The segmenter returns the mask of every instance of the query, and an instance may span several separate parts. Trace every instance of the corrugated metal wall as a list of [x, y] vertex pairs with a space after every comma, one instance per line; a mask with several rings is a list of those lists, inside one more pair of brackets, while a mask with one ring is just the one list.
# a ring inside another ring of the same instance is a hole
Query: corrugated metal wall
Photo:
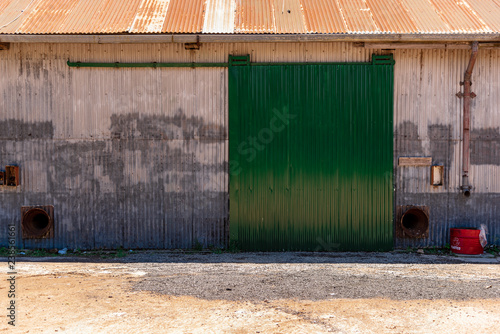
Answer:
[[[421, 246], [442, 246], [449, 242], [449, 228], [462, 226], [479, 227], [482, 223], [488, 227], [489, 233], [488, 238], [490, 243], [500, 244], [500, 144], [500, 52], [496, 50], [486, 50], [480, 49], [477, 61], [472, 78], [472, 89], [478, 96], [472, 100], [471, 113], [471, 161], [470, 176], [473, 189], [471, 198], [466, 198], [460, 193], [462, 150], [461, 146], [463, 101], [454, 95], [463, 89], [460, 85], [470, 57], [470, 50], [407, 50], [396, 52], [395, 87], [395, 173], [396, 206], [416, 205], [429, 207], [429, 238], [419, 239], [396, 238], [396, 247]], [[432, 157], [432, 164], [444, 166], [444, 186], [435, 187], [430, 185], [430, 167], [397, 167], [397, 158], [401, 156], [423, 156]], [[396, 215], [397, 225], [400, 218]]]
[[[18, 227], [18, 245], [22, 244], [20, 237], [20, 206], [25, 205], [54, 204], [55, 208], [55, 238], [41, 242], [26, 241], [24, 245], [32, 247], [150, 247], [154, 248], [190, 247], [195, 240], [208, 244], [225, 244], [228, 219], [227, 70], [210, 68], [184, 69], [123, 69], [69, 68], [65, 61], [128, 62], [140, 61], [175, 62], [225, 62], [229, 54], [250, 54], [252, 61], [298, 61], [367, 62], [374, 51], [356, 47], [351, 43], [249, 43], [245, 44], [202, 44], [200, 51], [186, 51], [183, 45], [169, 44], [122, 45], [12, 44], [10, 50], [0, 51], [0, 154], [0, 166], [20, 164], [21, 186], [17, 188], [0, 187], [0, 244], [6, 245], [7, 222], [15, 222]], [[394, 180], [396, 205], [427, 205], [430, 211], [430, 238], [416, 240], [396, 239], [396, 247], [442, 245], [447, 242], [449, 227], [486, 223], [490, 229], [489, 241], [499, 243], [500, 157], [500, 50], [480, 50], [473, 78], [473, 90], [478, 96], [473, 100], [472, 117], [471, 180], [475, 190], [468, 200], [459, 193], [461, 160], [461, 101], [456, 97], [469, 57], [467, 50], [403, 50], [395, 52], [394, 135]], [[445, 185], [437, 188], [430, 187], [430, 169], [425, 167], [397, 167], [398, 156], [432, 156], [433, 163], [445, 165]]]
[[19, 164], [21, 173], [21, 186], [17, 188], [1, 187], [1, 222], [20, 221], [20, 207], [24, 205], [55, 205], [55, 237], [50, 240], [24, 240], [25, 247], [92, 247], [163, 248], [191, 247], [197, 241], [205, 245], [225, 245], [227, 237], [228, 187], [227, 169], [226, 74], [223, 69], [210, 68], [190, 69], [139, 69], [71, 68], [66, 65], [66, 60], [133, 61], [156, 61], [195, 60], [196, 55], [184, 50], [183, 44], [168, 48], [159, 45], [127, 46], [49, 45], [34, 44], [30, 45], [14, 45], [8, 52], [0, 54], [2, 116], [0, 122], [0, 165]]

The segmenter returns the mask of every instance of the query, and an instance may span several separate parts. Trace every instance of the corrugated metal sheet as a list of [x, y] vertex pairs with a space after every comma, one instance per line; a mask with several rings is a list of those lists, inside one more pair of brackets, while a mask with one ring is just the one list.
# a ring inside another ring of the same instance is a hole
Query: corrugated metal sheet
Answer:
[[133, 22], [138, 10], [141, 0], [124, 1], [118, 0], [80, 1], [48, 0], [37, 0], [36, 5], [29, 13], [15, 33], [24, 34], [49, 34], [53, 33], [57, 34], [72, 33], [119, 33], [128, 32]]
[[193, 0], [189, 1], [179, 0], [170, 0], [169, 10], [167, 12], [163, 29], [162, 32], [183, 33], [201, 33], [202, 31], [205, 13], [206, 1], [204, 0]]
[[234, 14], [236, 10], [236, 0], [207, 0], [206, 11], [204, 23], [203, 28], [203, 33], [230, 33], [234, 32], [235, 18]]
[[500, 31], [500, 2], [497, 0], [486, 1], [482, 0], [466, 0], [470, 8], [478, 18], [494, 31]]
[[237, 2], [235, 21], [235, 33], [274, 33], [276, 28], [275, 25], [274, 13], [273, 9], [272, 2], [268, 0], [241, 0]]
[[341, 12], [337, 6], [336, 2], [332, 1], [300, 0], [305, 20], [305, 27], [308, 33], [330, 33], [334, 32], [343, 33], [347, 32], [345, 23]]
[[244, 250], [392, 250], [392, 143], [392, 82], [393, 78], [392, 65], [351, 64], [345, 65], [234, 66], [229, 68], [230, 170], [230, 224], [231, 236]]
[[[429, 238], [419, 239], [396, 238], [396, 247], [410, 247], [443, 246], [449, 242], [449, 228], [462, 226], [477, 227], [481, 224], [487, 225], [489, 232], [489, 243], [498, 243], [500, 230], [498, 223], [496, 207], [499, 199], [500, 185], [497, 181], [500, 177], [500, 159], [495, 158], [500, 154], [500, 118], [495, 111], [500, 102], [497, 92], [500, 86], [500, 53], [496, 50], [482, 50], [479, 54], [472, 78], [474, 92], [479, 95], [472, 101], [471, 169], [470, 174], [473, 191], [471, 197], [467, 199], [460, 193], [462, 153], [461, 139], [462, 129], [462, 101], [454, 95], [462, 89], [460, 85], [470, 57], [470, 52], [463, 50], [404, 50], [395, 52], [396, 63], [395, 72], [395, 174], [396, 206], [417, 205], [429, 206], [430, 212]], [[443, 165], [445, 169], [444, 185], [439, 187], [430, 186], [430, 168], [422, 167], [398, 167], [396, 159], [400, 156], [425, 156], [432, 157], [433, 164]], [[399, 224], [399, 217], [395, 216], [395, 223]]]
[[342, 12], [348, 31], [352, 33], [357, 32], [368, 33], [373, 32], [380, 31], [373, 20], [371, 13], [369, 8], [364, 0], [338, 0], [339, 8]]
[[418, 27], [412, 19], [407, 10], [400, 4], [400, 0], [386, 0], [382, 1], [374, 0], [366, 0], [367, 6], [369, 6], [374, 21], [376, 25], [381, 31], [388, 32], [399, 32], [410, 33], [418, 31]]
[[340, 33], [452, 33], [456, 34], [500, 32], [497, 18], [500, 11], [500, 3], [496, 0], [489, 1], [469, 0], [458, 1], [452, 0], [340, 0], [336, 1], [322, 0], [195, 0], [191, 1], [175, 0], [78, 0], [74, 1], [58, 0], [24, 0], [16, 1], [4, 0], [0, 6], [0, 34], [105, 34], [128, 33], [197, 33], [288, 34], [321, 33], [331, 34]]
[[158, 32], [162, 31], [166, 16], [170, 0], [144, 0], [141, 4], [138, 11], [131, 28], [129, 32], [140, 33], [151, 33]]
[[74, 7], [74, 3], [69, 1], [59, 0], [53, 0], [49, 1], [38, 1], [29, 14], [22, 22], [21, 26], [16, 30], [22, 33], [32, 31], [37, 31], [40, 33], [46, 33], [50, 32], [59, 33], [64, 20]]
[[491, 30], [470, 8], [467, 1], [459, 1], [437, 0], [430, 0], [431, 4], [433, 5], [444, 22], [454, 31], [463, 32], [486, 32]]
[[0, 3], [0, 12], [3, 12], [5, 9], [6, 8], [14, 1], [12, 0], [5, 0], [1, 2]]
[[0, 14], [0, 32], [7, 34], [15, 33], [24, 20], [35, 6], [38, 1], [28, 0], [22, 0], [18, 1], [10, 0], [12, 1], [7, 1], [2, 5], [0, 6], [4, 6]]
[[[157, 139], [161, 134], [156, 126], [144, 126], [155, 117], [175, 117], [179, 107], [185, 113], [184, 124], [192, 124], [201, 116], [209, 126], [202, 131], [211, 139], [218, 130], [211, 125], [222, 125], [227, 132], [227, 73], [220, 69], [70, 69], [65, 61], [142, 62], [225, 62], [229, 54], [249, 54], [254, 62], [367, 62], [375, 51], [354, 47], [352, 43], [337, 43], [284, 43], [206, 44], [195, 54], [176, 44], [112, 45], [28, 44], [12, 44], [11, 49], [0, 52], [0, 103], [3, 107], [0, 117], [0, 166], [20, 163], [21, 183], [20, 188], [0, 187], [0, 244], [7, 241], [7, 222], [20, 223], [20, 205], [54, 204], [57, 224], [56, 239], [42, 241], [51, 247], [91, 247], [120, 245], [126, 239], [128, 246], [189, 247], [192, 240], [206, 238], [207, 242], [216, 242], [224, 232], [222, 225], [228, 214], [227, 173], [213, 170], [215, 164], [228, 164], [228, 141], [200, 141], [196, 144], [187, 144], [188, 140], [168, 140], [167, 144]], [[500, 50], [481, 50], [472, 78], [476, 98], [472, 100], [471, 163], [470, 177], [474, 188], [468, 201], [460, 194], [462, 103], [456, 96], [470, 56], [468, 50], [396, 50], [394, 105], [394, 171], [395, 205], [427, 205], [430, 210], [430, 230], [428, 239], [396, 239], [396, 247], [444, 245], [447, 241], [449, 227], [486, 223], [489, 229], [489, 243], [499, 243], [500, 139]], [[430, 169], [422, 167], [397, 167], [398, 156], [432, 156], [433, 163], [445, 165], [445, 184], [440, 187], [430, 187]], [[149, 143], [140, 147], [112, 137], [117, 124], [121, 124], [130, 141]], [[164, 131], [173, 138], [183, 138], [183, 131], [172, 122]], [[143, 131], [124, 119], [127, 114], [136, 115]], [[210, 192], [177, 192], [190, 184]], [[122, 182], [125, 190], [137, 196], [134, 200], [114, 184]], [[200, 199], [189, 194], [206, 196], [208, 204], [199, 207]], [[111, 176], [113, 168], [123, 172], [124, 177]]]
[[67, 67], [65, 58], [77, 58], [91, 60], [145, 61], [159, 56], [166, 61], [183, 57], [185, 61], [192, 61], [192, 54], [182, 46], [144, 45], [139, 48], [130, 45], [93, 47], [82, 45], [35, 45], [15, 45], [7, 54], [1, 53], [0, 69], [2, 73], [0, 102], [13, 106], [1, 114], [0, 125], [11, 130], [0, 132], [1, 164], [15, 163], [20, 165], [22, 182], [19, 188], [0, 187], [0, 197], [3, 201], [0, 220], [11, 219], [19, 224], [20, 206], [47, 203], [55, 206], [55, 239], [39, 241], [18, 239], [19, 247], [68, 247], [89, 248], [106, 247], [151, 248], [189, 248], [197, 241], [207, 245], [226, 245], [228, 205], [226, 98], [225, 69], [215, 68], [157, 70], [153, 69], [76, 69]]
[[417, 31], [424, 33], [443, 33], [453, 31], [450, 27], [446, 22], [442, 20], [436, 9], [430, 4], [428, 0], [401, 0], [401, 4], [405, 9], [410, 17], [411, 17], [417, 28]]
[[304, 15], [303, 14], [300, 1], [298, 0], [275, 0], [273, 4], [274, 14], [275, 19], [276, 23], [276, 33], [280, 34], [285, 33], [299, 34], [307, 32], [305, 25]]

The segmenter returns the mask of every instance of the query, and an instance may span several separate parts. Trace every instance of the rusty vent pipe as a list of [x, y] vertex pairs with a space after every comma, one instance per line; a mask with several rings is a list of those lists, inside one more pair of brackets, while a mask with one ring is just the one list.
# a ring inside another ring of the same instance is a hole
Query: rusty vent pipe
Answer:
[[478, 42], [472, 42], [472, 51], [468, 66], [464, 76], [464, 81], [460, 84], [464, 86], [464, 93], [459, 93], [458, 97], [463, 97], [463, 139], [462, 184], [461, 189], [466, 197], [470, 196], [471, 186], [469, 180], [470, 154], [470, 111], [471, 99], [476, 96], [471, 90], [471, 78], [474, 66], [477, 58], [478, 48]]

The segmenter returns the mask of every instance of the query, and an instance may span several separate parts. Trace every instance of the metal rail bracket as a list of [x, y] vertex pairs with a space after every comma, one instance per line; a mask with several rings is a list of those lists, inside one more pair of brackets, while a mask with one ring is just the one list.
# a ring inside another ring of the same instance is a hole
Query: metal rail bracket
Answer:
[[392, 54], [384, 55], [377, 55], [373, 54], [372, 57], [372, 64], [375, 65], [394, 65], [395, 63], [395, 61]]
[[246, 66], [250, 65], [250, 55], [240, 56], [229, 55], [229, 66]]

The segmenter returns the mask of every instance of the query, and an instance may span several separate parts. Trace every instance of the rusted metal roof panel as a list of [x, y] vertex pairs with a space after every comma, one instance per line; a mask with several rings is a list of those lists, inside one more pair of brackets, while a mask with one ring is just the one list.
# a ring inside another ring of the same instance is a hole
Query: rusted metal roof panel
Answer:
[[182, 0], [171, 0], [169, 6], [163, 28], [163, 32], [180, 33], [198, 33], [202, 32], [206, 2], [205, 0], [192, 0], [188, 1]]
[[486, 32], [490, 30], [482, 20], [476, 15], [471, 10], [466, 1], [435, 0], [429, 0], [430, 2], [435, 8], [443, 21], [447, 23], [453, 32], [465, 33], [466, 32]]
[[129, 32], [138, 33], [161, 33], [165, 20], [170, 0], [143, 0], [141, 4], [138, 9], [138, 11], [131, 28]]
[[439, 33], [443, 32], [450, 31], [449, 26], [441, 18], [434, 7], [430, 4], [428, 0], [401, 0], [401, 4], [407, 11], [412, 20], [416, 24], [416, 28], [415, 32], [424, 33]]
[[206, 7], [206, 11], [204, 23], [203, 28], [203, 33], [233, 33], [234, 29], [236, 6], [236, 0], [207, 0]]
[[494, 31], [500, 31], [500, 0], [487, 0], [489, 1], [481, 0], [467, 0], [467, 2], [470, 6], [471, 10], [475, 12], [475, 13], [482, 21], [486, 23], [489, 28]]
[[22, 23], [24, 19], [28, 16], [29, 10], [36, 6], [37, 1], [27, 0], [22, 0], [18, 1], [14, 0], [6, 0], [0, 4], [1, 8], [0, 19], [0, 32], [8, 34], [15, 33], [18, 28]]
[[[26, 9], [19, 25], [11, 27], [10, 25], [6, 28], [9, 30], [16, 29], [10, 32], [22, 34], [67, 34], [71, 33], [80, 34], [103, 33], [119, 33], [128, 32], [129, 28], [134, 20], [139, 6], [142, 0], [132, 0], [128, 1], [114, 0], [75, 1], [55, 0], [37, 0]], [[1, 33], [8, 33], [1, 29]]]
[[357, 0], [186, 0], [1, 0], [0, 5], [0, 34], [102, 34], [145, 33], [268, 34], [339, 34], [343, 33], [360, 34], [428, 34], [432, 33], [455, 34], [471, 34], [500, 32], [500, 0]]
[[339, 0], [338, 3], [342, 12], [345, 21], [349, 32], [355, 33], [356, 32], [367, 33], [380, 31], [373, 20], [373, 19], [369, 8], [364, 0]]
[[341, 12], [337, 5], [334, 1], [301, 0], [301, 6], [303, 11], [305, 22], [306, 30], [311, 33], [329, 33], [333, 31], [340, 33], [347, 33], [347, 28]]
[[304, 17], [300, 1], [298, 0], [274, 0], [273, 5], [274, 15], [275, 19], [276, 33], [306, 33], [307, 31], [305, 25]]
[[236, 8], [235, 33], [275, 33], [275, 21], [273, 16], [274, 12], [272, 2], [268, 0], [238, 0]]
[[383, 1], [375, 0], [366, 0], [367, 5], [369, 6], [372, 17], [377, 27], [383, 32], [394, 32], [413, 33], [418, 31], [416, 24], [408, 13], [406, 9], [402, 6], [398, 0], [387, 0]]
[[48, 1], [39, 1], [32, 9], [27, 17], [23, 20], [21, 25], [16, 32], [21, 33], [29, 33], [33, 31], [40, 33], [57, 33], [61, 32], [61, 28], [63, 25], [64, 20], [72, 10], [78, 2], [72, 2], [61, 0], [52, 0]]
[[126, 1], [120, 0], [104, 0], [97, 15], [94, 16], [93, 23], [88, 31], [90, 33], [113, 33], [128, 32], [130, 27], [131, 27], [139, 7], [141, 0], [130, 0]]
[[95, 24], [97, 17], [96, 13], [102, 12], [103, 8], [103, 1], [75, 1], [74, 4], [73, 10], [71, 10], [65, 18], [61, 18], [62, 24], [60, 28], [53, 33], [70, 33], [68, 34], [77, 33], [89, 33], [94, 32], [92, 28]]
[[0, 12], [1, 12], [10, 5], [14, 1], [12, 0], [5, 0], [0, 2]]

